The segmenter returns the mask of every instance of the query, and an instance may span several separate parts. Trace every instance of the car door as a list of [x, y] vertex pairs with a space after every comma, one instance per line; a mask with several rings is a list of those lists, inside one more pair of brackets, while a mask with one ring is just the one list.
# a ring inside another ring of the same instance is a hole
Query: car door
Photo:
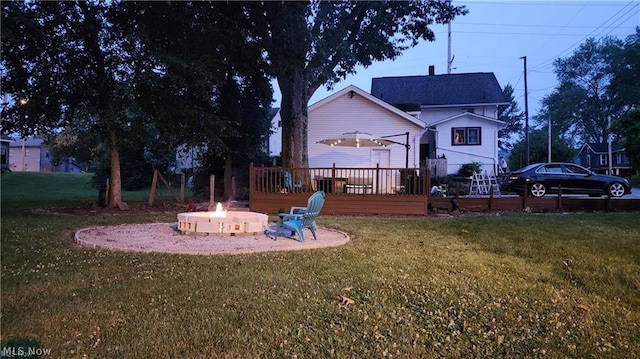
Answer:
[[559, 164], [555, 164], [551, 163], [545, 165], [538, 168], [536, 174], [539, 180], [544, 183], [548, 191], [556, 192], [559, 186], [562, 185], [564, 188], [565, 175], [563, 172], [563, 167]]
[[601, 192], [603, 188], [603, 184], [593, 179], [591, 172], [583, 167], [571, 164], [565, 164], [564, 169], [567, 174], [567, 188], [571, 188], [572, 193], [590, 194], [589, 193], [597, 193]]

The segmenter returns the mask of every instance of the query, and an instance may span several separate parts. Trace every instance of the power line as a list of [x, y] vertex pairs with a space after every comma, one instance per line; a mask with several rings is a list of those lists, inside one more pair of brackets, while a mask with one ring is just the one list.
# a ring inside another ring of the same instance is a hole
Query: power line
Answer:
[[[585, 40], [585, 39], [589, 37], [599, 29], [604, 26], [626, 9], [627, 7], [635, 2], [635, 0], [632, 0], [623, 7], [597, 27], [591, 32], [583, 37], [582, 39], [566, 48], [566, 49], [533, 67], [535, 69], [543, 68], [550, 64], [558, 58], [565, 53], [570, 51]], [[626, 14], [631, 12], [640, 5], [639, 3], [635, 3], [631, 9], [622, 14]]]
[[[485, 23], [475, 23], [459, 22], [455, 22], [456, 25], [463, 25], [486, 26], [511, 27], [542, 28], [558, 28], [562, 29], [566, 28], [579, 29], [592, 29], [594, 26], [578, 25], [547, 25], [525, 24], [507, 24]], [[632, 26], [618, 27], [609, 26], [605, 28], [609, 28], [633, 29], [636, 27]]]
[[542, 33], [533, 33], [511, 32], [496, 32], [474, 31], [455, 31], [458, 33], [475, 34], [498, 35], [509, 35], [520, 36], [524, 35], [531, 36], [555, 36], [553, 37], [562, 36], [566, 36], [585, 37], [590, 35], [588, 34], [582, 34], [574, 33], [576, 34], [566, 33], [562, 34]]
[[560, 6], [573, 7], [577, 6], [594, 7], [603, 7], [622, 6], [621, 2], [603, 1], [598, 2], [596, 1], [580, 1], [582, 2], [574, 1], [525, 1], [517, 0], [509, 1], [494, 1], [476, 0], [472, 1], [469, 0], [460, 2], [464, 5], [471, 4], [496, 5], [511, 5], [534, 6]]

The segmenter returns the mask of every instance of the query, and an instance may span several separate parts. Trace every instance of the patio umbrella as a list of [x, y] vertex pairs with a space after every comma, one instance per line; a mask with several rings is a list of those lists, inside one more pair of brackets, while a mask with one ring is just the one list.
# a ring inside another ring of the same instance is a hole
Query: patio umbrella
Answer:
[[397, 144], [397, 142], [390, 140], [382, 138], [375, 138], [372, 134], [357, 131], [345, 133], [340, 137], [324, 139], [317, 142], [323, 144], [332, 146], [355, 147], [384, 147], [393, 144]]
[[[408, 145], [409, 132], [398, 135], [384, 136], [376, 139], [372, 134], [356, 131], [345, 133], [340, 137], [324, 139], [316, 142], [323, 144], [333, 146], [356, 147], [385, 147], [389, 145], [396, 144], [403, 145], [406, 150], [405, 166], [408, 168], [409, 143]], [[387, 139], [389, 137], [401, 136], [399, 135], [406, 136], [406, 143], [403, 143]]]

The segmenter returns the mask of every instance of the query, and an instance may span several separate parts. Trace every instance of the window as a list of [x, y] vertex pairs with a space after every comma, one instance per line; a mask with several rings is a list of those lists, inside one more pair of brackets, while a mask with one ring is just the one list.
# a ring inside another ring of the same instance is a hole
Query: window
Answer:
[[590, 172], [585, 169], [576, 165], [568, 164], [564, 166], [566, 167], [565, 168], [567, 173], [574, 174], [588, 175], [589, 173]]
[[481, 127], [465, 127], [463, 128], [452, 128], [452, 145], [481, 145]]
[[560, 164], [551, 164], [549, 165], [542, 166], [535, 171], [538, 173], [561, 173], [563, 172]]
[[591, 155], [589, 154], [588, 153], [586, 158], [587, 160], [587, 167], [589, 167], [590, 169], [591, 165]]
[[607, 165], [608, 163], [607, 159], [607, 155], [605, 154], [601, 154], [600, 157], [600, 165]]
[[616, 162], [617, 164], [621, 164], [623, 163], [622, 154], [621, 152], [617, 152], [616, 155]]

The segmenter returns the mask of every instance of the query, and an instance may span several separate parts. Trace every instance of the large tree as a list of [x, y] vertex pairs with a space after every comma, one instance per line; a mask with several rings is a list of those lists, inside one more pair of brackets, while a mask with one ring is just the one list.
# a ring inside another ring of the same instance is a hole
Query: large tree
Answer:
[[261, 151], [270, 127], [269, 111], [273, 95], [261, 46], [248, 33], [249, 24], [242, 22], [244, 7], [242, 2], [169, 2], [165, 3], [147, 2], [132, 2], [125, 5], [136, 14], [136, 34], [160, 63], [153, 76], [142, 87], [146, 95], [143, 104], [156, 119], [166, 138], [172, 138], [174, 144], [200, 148], [198, 161], [201, 165], [196, 174], [200, 174], [195, 184], [208, 185], [208, 175], [212, 173], [224, 176], [224, 198], [228, 199], [234, 196], [232, 178], [244, 174], [236, 168], [247, 168], [250, 161], [255, 162]]
[[[627, 89], [632, 93], [637, 86], [620, 79], [617, 90], [611, 85], [614, 78], [614, 68], [623, 73], [627, 67], [622, 62], [624, 58], [618, 55], [623, 46], [622, 41], [612, 37], [605, 37], [598, 40], [589, 37], [570, 57], [557, 59], [554, 63], [555, 71], [560, 83], [553, 93], [543, 99], [541, 113], [533, 119], [541, 125], [550, 121], [554, 130], [564, 134], [565, 138], [573, 140], [575, 145], [584, 142], [606, 142], [612, 133], [611, 124], [628, 110], [629, 104], [624, 101], [620, 101], [620, 90]], [[629, 99], [634, 96], [624, 96]]]
[[500, 129], [498, 134], [499, 140], [499, 147], [504, 150], [511, 150], [513, 147], [513, 143], [516, 139], [512, 138], [515, 135], [521, 134], [523, 130], [524, 113], [523, 113], [514, 97], [514, 89], [511, 84], [507, 84], [503, 90], [505, 97], [509, 99], [510, 104], [506, 106], [501, 106], [498, 111], [498, 119], [505, 122], [504, 127]]
[[[272, 90], [265, 72], [265, 62], [262, 49], [249, 35], [242, 21], [243, 3], [205, 2], [172, 2], [166, 3], [104, 2], [10, 2], [3, 5], [3, 91], [28, 100], [25, 106], [9, 106], [15, 109], [9, 121], [3, 123], [4, 130], [34, 134], [60, 130], [86, 137], [97, 134], [109, 144], [110, 184], [109, 202], [115, 206], [121, 199], [120, 151], [122, 146], [136, 144], [137, 153], [128, 147], [124, 153], [139, 159], [160, 157], [180, 144], [198, 146], [203, 149], [201, 163], [212, 163], [203, 173], [214, 173], [214, 167], [226, 168], [227, 190], [233, 187], [230, 182], [233, 160], [242, 160], [241, 165], [246, 165], [255, 155], [263, 142], [269, 126], [268, 112], [272, 97]], [[150, 172], [156, 161], [141, 164], [137, 175]]]
[[253, 36], [263, 44], [273, 74], [277, 79], [282, 97], [280, 107], [282, 122], [283, 165], [289, 167], [308, 167], [307, 132], [307, 109], [308, 101], [320, 86], [331, 87], [347, 75], [354, 73], [357, 65], [367, 67], [375, 61], [393, 60], [405, 50], [417, 44], [420, 39], [432, 41], [436, 38], [429, 26], [435, 23], [443, 24], [466, 12], [465, 7], [455, 7], [447, 0], [378, 1], [322, 1], [290, 2], [246, 2], [246, 22], [252, 29]]
[[22, 106], [15, 102], [3, 122], [3, 128], [7, 131], [17, 131], [24, 135], [31, 134], [43, 135], [69, 127], [82, 128], [87, 131], [100, 134], [108, 144], [111, 165], [109, 203], [115, 207], [121, 201], [121, 187], [119, 137], [138, 133], [139, 122], [145, 120], [139, 109], [135, 85], [140, 77], [152, 68], [149, 58], [138, 41], [126, 35], [129, 29], [117, 24], [127, 24], [126, 20], [115, 22], [114, 18], [128, 15], [121, 12], [117, 3], [74, 2], [2, 2], [2, 62], [3, 92], [23, 100], [26, 105]]
[[636, 27], [635, 33], [627, 37], [621, 47], [614, 47], [610, 49], [609, 64], [609, 70], [612, 74], [612, 78], [610, 86], [610, 90], [614, 95], [617, 101], [625, 110], [629, 110], [640, 107], [640, 67], [640, 27]]
[[626, 155], [629, 159], [636, 171], [640, 170], [640, 109], [634, 109], [630, 111], [615, 124], [614, 128], [623, 134], [623, 141]]

